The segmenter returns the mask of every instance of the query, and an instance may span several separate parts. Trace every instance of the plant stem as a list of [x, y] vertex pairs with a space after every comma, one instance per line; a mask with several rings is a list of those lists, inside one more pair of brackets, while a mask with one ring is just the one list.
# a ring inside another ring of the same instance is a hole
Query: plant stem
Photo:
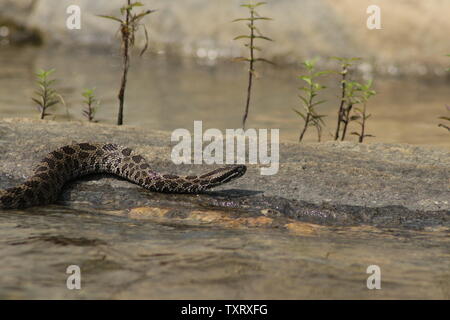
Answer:
[[[121, 85], [118, 97], [119, 101], [119, 109], [118, 114], [117, 125], [123, 125], [123, 112], [125, 95], [125, 91], [127, 79], [127, 75], [129, 67], [129, 20], [130, 9], [126, 9], [125, 25], [121, 26], [122, 39], [123, 43], [123, 72], [121, 81]], [[131, 0], [127, 0], [128, 6], [132, 5], [131, 4]]]
[[342, 141], [344, 141], [348, 125], [350, 121], [350, 113], [352, 109], [353, 105], [354, 104], [350, 104], [344, 111], [344, 117], [343, 119], [344, 125], [341, 140]]
[[[313, 97], [313, 86], [311, 81], [310, 87], [308, 103], [308, 108], [304, 127], [299, 138], [299, 142], [301, 142], [306, 131], [309, 125], [309, 124], [311, 117], [311, 112], [312, 108], [311, 108]], [[311, 76], [311, 71], [310, 74]]]
[[364, 103], [363, 107], [363, 111], [361, 125], [361, 133], [359, 137], [359, 143], [362, 143], [365, 136], [365, 130], [366, 112], [366, 103]]
[[301, 142], [306, 131], [310, 120], [310, 113], [308, 112], [306, 116], [305, 123], [302, 131], [299, 137], [299, 142]]
[[92, 104], [91, 98], [89, 96], [88, 103], [88, 120], [90, 123], [93, 119], [93, 115]]
[[47, 90], [46, 86], [44, 86], [44, 90], [42, 98], [43, 106], [42, 106], [40, 118], [41, 120], [44, 119], [45, 115], [45, 107], [47, 103]]
[[245, 112], [243, 117], [243, 121], [242, 124], [244, 130], [245, 128], [246, 120], [247, 120], [250, 102], [251, 93], [253, 77], [254, 67], [254, 54], [253, 50], [254, 36], [254, 22], [253, 17], [254, 19], [254, 13], [252, 9], [251, 12], [251, 17], [250, 24], [251, 28], [250, 41], [250, 59], [249, 74], [248, 83], [247, 96]]
[[344, 65], [343, 67], [342, 74], [342, 81], [341, 86], [342, 90], [341, 103], [338, 112], [338, 121], [334, 140], [338, 140], [339, 139], [339, 135], [340, 127], [343, 117], [344, 113], [344, 109], [346, 92], [346, 79], [347, 69]]
[[320, 130], [322, 130], [320, 126], [316, 126], [318, 138], [318, 142], [321, 142], [322, 131]]

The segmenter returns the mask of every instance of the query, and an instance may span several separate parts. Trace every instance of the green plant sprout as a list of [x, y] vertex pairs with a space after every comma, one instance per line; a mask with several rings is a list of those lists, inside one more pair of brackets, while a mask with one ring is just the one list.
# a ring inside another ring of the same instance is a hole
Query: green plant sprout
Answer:
[[[341, 99], [338, 111], [338, 120], [334, 140], [338, 140], [340, 136], [341, 128], [341, 124], [344, 124], [345, 131], [348, 124], [348, 120], [346, 124], [346, 115], [349, 116], [351, 111], [352, 107], [351, 99], [348, 97], [355, 93], [348, 89], [356, 89], [354, 88], [349, 88], [349, 78], [348, 74], [350, 69], [356, 61], [362, 60], [359, 58], [352, 58], [332, 57], [332, 59], [337, 60], [340, 64], [341, 70], [339, 73], [341, 76]], [[341, 138], [341, 142], [345, 137], [345, 132]]]
[[367, 114], [367, 103], [370, 98], [377, 93], [371, 88], [373, 83], [370, 79], [366, 84], [360, 85], [361, 93], [361, 98], [362, 108], [355, 107], [354, 115], [350, 117], [350, 121], [356, 121], [360, 126], [360, 132], [353, 132], [350, 134], [358, 136], [358, 142], [362, 143], [366, 137], [375, 137], [372, 135], [365, 133], [366, 129], [366, 122], [371, 116], [371, 114]]
[[302, 80], [308, 85], [298, 88], [305, 93], [298, 95], [302, 102], [304, 112], [294, 109], [293, 109], [304, 121], [304, 125], [299, 137], [299, 142], [301, 142], [309, 126], [315, 127], [317, 131], [318, 141], [321, 142], [322, 126], [324, 125], [323, 118], [326, 116], [318, 114], [315, 107], [327, 101], [326, 100], [314, 101], [320, 91], [327, 88], [314, 80], [318, 77], [330, 73], [330, 71], [315, 71], [315, 60], [306, 60], [303, 64], [307, 71], [307, 75], [298, 76]]
[[[450, 133], [450, 124], [448, 125], [446, 125], [441, 123], [437, 125], [439, 126], [437, 127], [441, 127], [448, 130]], [[438, 118], [444, 120], [445, 120], [450, 122], [450, 115], [449, 117], [445, 116], [442, 116]], [[450, 112], [450, 106], [448, 105], [446, 105], [446, 110]], [[449, 57], [450, 57], [450, 54], [445, 55]], [[447, 71], [450, 71], [450, 68], [448, 68]]]
[[118, 96], [119, 102], [119, 108], [117, 122], [118, 126], [123, 124], [123, 113], [128, 70], [130, 65], [129, 49], [133, 47], [135, 42], [135, 34], [141, 27], [144, 31], [145, 39], [145, 44], [140, 53], [141, 57], [148, 47], [148, 33], [145, 24], [140, 23], [143, 18], [156, 10], [146, 10], [139, 13], [133, 13], [133, 9], [136, 7], [141, 7], [144, 5], [140, 2], [131, 2], [131, 0], [127, 0], [127, 4], [120, 8], [122, 19], [117, 17], [105, 15], [97, 15], [100, 17], [110, 19], [120, 23], [119, 29], [121, 36], [123, 71], [121, 80], [121, 84]]
[[44, 119], [48, 115], [51, 113], [47, 113], [47, 109], [63, 101], [62, 97], [51, 87], [57, 81], [54, 79], [49, 79], [49, 77], [56, 69], [51, 69], [46, 71], [41, 69], [36, 73], [37, 79], [36, 81], [39, 87], [39, 91], [35, 91], [36, 97], [32, 97], [32, 100], [38, 105], [38, 109], [40, 113], [40, 119]]
[[[437, 126], [440, 127], [447, 129], [450, 133], [450, 124], [449, 122], [449, 125], [446, 125], [441, 123]], [[438, 118], [444, 120], [445, 120], [450, 122], [450, 118], [450, 116], [442, 116]], [[446, 108], [449, 113], [450, 111], [450, 106], [448, 105], [446, 105]]]
[[82, 101], [85, 105], [85, 109], [83, 111], [83, 115], [87, 118], [89, 122], [98, 122], [98, 121], [94, 119], [94, 117], [100, 102], [97, 99], [94, 94], [95, 88], [91, 89], [86, 89], [82, 92], [82, 96], [86, 99]]
[[235, 59], [235, 61], [244, 61], [249, 63], [248, 85], [247, 90], [247, 97], [246, 101], [245, 110], [242, 122], [242, 127], [245, 128], [246, 121], [248, 116], [251, 94], [253, 79], [255, 75], [255, 62], [259, 61], [268, 63], [273, 64], [273, 62], [263, 58], [255, 58], [255, 51], [261, 51], [260, 47], [255, 46], [255, 40], [258, 39], [270, 41], [274, 41], [268, 37], [264, 36], [255, 25], [255, 22], [259, 20], [273, 20], [267, 17], [263, 17], [258, 14], [255, 9], [260, 6], [266, 4], [266, 2], [258, 2], [256, 3], [252, 3], [242, 4], [241, 7], [246, 7], [249, 11], [249, 17], [245, 18], [241, 18], [233, 20], [233, 22], [237, 22], [242, 21], [247, 22], [247, 26], [250, 30], [250, 35], [239, 35], [232, 40], [248, 39], [250, 41], [244, 44], [249, 50], [249, 57], [240, 57]]
[[346, 81], [346, 94], [344, 107], [343, 109], [341, 121], [343, 125], [341, 135], [341, 141], [344, 141], [347, 132], [347, 128], [352, 120], [351, 112], [352, 114], [353, 107], [361, 102], [362, 85], [356, 81]]

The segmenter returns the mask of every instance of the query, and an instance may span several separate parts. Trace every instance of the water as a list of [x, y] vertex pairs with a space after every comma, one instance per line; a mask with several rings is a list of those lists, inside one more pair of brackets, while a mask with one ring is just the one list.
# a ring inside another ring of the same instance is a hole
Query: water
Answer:
[[[448, 228], [433, 227], [420, 231], [362, 226], [354, 227], [334, 227], [299, 225], [291, 229], [228, 227], [202, 221], [188, 223], [164, 219], [137, 220], [127, 216], [127, 212], [88, 212], [60, 206], [50, 206], [22, 211], [0, 212], [0, 255], [2, 262], [0, 277], [0, 298], [210, 298], [249, 299], [346, 298], [450, 298], [450, 258]], [[141, 59], [133, 57], [126, 99], [125, 123], [146, 128], [169, 130], [181, 127], [191, 129], [194, 120], [204, 120], [204, 127], [233, 128], [240, 124], [245, 97], [246, 75], [244, 65], [228, 62], [216, 64], [208, 60], [194, 60], [148, 55]], [[0, 112], [3, 117], [38, 117], [30, 98], [35, 88], [33, 73], [40, 68], [56, 68], [57, 89], [65, 97], [69, 115], [61, 106], [50, 118], [63, 121], [82, 120], [81, 90], [93, 86], [102, 102], [97, 119], [105, 123], [114, 123], [117, 109], [116, 95], [121, 71], [120, 57], [112, 53], [51, 49], [2, 49], [0, 56]], [[368, 124], [368, 132], [377, 136], [369, 141], [428, 144], [449, 147], [449, 134], [437, 126], [437, 117], [445, 113], [443, 105], [450, 100], [449, 84], [443, 79], [376, 79], [376, 89], [379, 93], [368, 106], [373, 115]], [[281, 140], [296, 141], [300, 122], [291, 109], [297, 106], [298, 70], [266, 67], [255, 84], [249, 127], [281, 128]], [[323, 105], [322, 112], [328, 115], [327, 139], [334, 127], [338, 90], [337, 83], [331, 83], [326, 98], [335, 102]], [[66, 267], [76, 264], [82, 269], [82, 291], [66, 289]], [[367, 290], [367, 267], [374, 264], [380, 266], [382, 273], [382, 290]], [[313, 141], [315, 136], [309, 135], [306, 140]]]
[[[148, 54], [141, 58], [133, 55], [126, 94], [125, 123], [153, 129], [172, 130], [178, 128], [193, 129], [193, 120], [203, 120], [203, 128], [236, 128], [240, 126], [246, 95], [247, 76], [245, 65], [227, 61], [219, 63], [205, 59], [196, 60]], [[48, 117], [58, 120], [82, 120], [82, 91], [86, 88], [96, 88], [96, 94], [102, 101], [96, 118], [102, 123], [115, 123], [118, 104], [117, 95], [121, 73], [121, 61], [116, 52], [94, 52], [81, 49], [68, 50], [56, 49], [2, 49], [0, 56], [0, 112], [3, 117], [37, 117], [38, 113], [31, 100], [35, 86], [33, 73], [40, 68], [56, 68], [54, 76], [60, 80], [56, 87], [65, 99], [68, 110], [61, 106]], [[391, 78], [375, 77], [375, 89], [379, 94], [368, 104], [368, 112], [373, 115], [368, 121], [366, 132], [376, 137], [367, 138], [367, 142], [411, 143], [449, 147], [450, 139], [448, 132], [438, 127], [439, 117], [446, 114], [445, 104], [450, 102], [450, 84], [442, 77], [418, 79], [414, 78]], [[291, 109], [300, 107], [297, 88], [301, 84], [297, 77], [301, 70], [295, 67], [280, 67], [260, 66], [260, 78], [255, 82], [248, 126], [259, 128], [279, 128], [282, 141], [296, 141], [302, 124], [301, 120]], [[324, 94], [328, 102], [320, 107], [319, 112], [327, 115], [324, 140], [331, 140], [335, 127], [340, 83], [336, 77], [325, 82], [330, 87]], [[316, 140], [314, 129], [304, 139], [311, 142]], [[349, 136], [348, 140], [355, 140], [356, 136]], [[358, 130], [356, 125], [348, 131]]]
[[[213, 223], [182, 223], [165, 220], [135, 220], [121, 216], [77, 211], [57, 206], [20, 212], [0, 212], [0, 220], [2, 269], [0, 275], [0, 298], [134, 298], [143, 299], [147, 298], [270, 299], [329, 298], [450, 298], [450, 287], [448, 230], [439, 229], [417, 232], [394, 229], [379, 229], [372, 227], [318, 227], [317, 232], [304, 232], [301, 228], [293, 232], [262, 228], [222, 228]], [[82, 290], [68, 290], [66, 286], [66, 268], [70, 265], [79, 265], [82, 273]], [[380, 266], [382, 274], [382, 290], [368, 290], [366, 286], [367, 267], [374, 264]]]

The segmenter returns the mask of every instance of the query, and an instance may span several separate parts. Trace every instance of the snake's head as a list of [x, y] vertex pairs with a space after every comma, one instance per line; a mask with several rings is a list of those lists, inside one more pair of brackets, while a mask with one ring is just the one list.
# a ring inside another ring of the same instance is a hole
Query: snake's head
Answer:
[[201, 176], [200, 178], [205, 180], [209, 182], [204, 189], [208, 189], [222, 184], [227, 183], [242, 176], [246, 173], [247, 167], [244, 165], [232, 165], [219, 168]]

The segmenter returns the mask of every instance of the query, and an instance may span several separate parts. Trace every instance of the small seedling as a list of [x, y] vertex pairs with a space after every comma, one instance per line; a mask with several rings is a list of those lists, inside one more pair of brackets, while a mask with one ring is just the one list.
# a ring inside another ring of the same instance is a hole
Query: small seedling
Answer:
[[359, 82], [355, 81], [350, 81], [346, 80], [346, 94], [341, 121], [343, 125], [342, 130], [341, 137], [341, 141], [344, 141], [347, 131], [349, 125], [353, 118], [351, 116], [354, 106], [362, 102], [361, 93], [362, 95], [362, 86]]
[[[448, 116], [442, 116], [438, 118], [444, 120], [445, 120], [449, 122], [447, 125], [442, 123], [439, 124], [438, 127], [441, 127], [448, 130], [450, 133], [450, 115]], [[446, 105], [446, 108], [449, 113], [450, 111], [450, 106], [448, 105]]]
[[123, 125], [123, 113], [128, 70], [130, 65], [129, 49], [133, 47], [135, 42], [135, 35], [138, 30], [143, 29], [145, 37], [145, 44], [140, 54], [141, 56], [146, 50], [148, 46], [148, 33], [145, 24], [141, 23], [142, 18], [155, 11], [156, 10], [146, 10], [139, 13], [133, 13], [133, 9], [136, 7], [141, 7], [144, 5], [140, 2], [131, 2], [131, 0], [127, 0], [127, 4], [120, 8], [121, 18], [105, 15], [97, 15], [100, 17], [110, 19], [120, 23], [119, 29], [121, 36], [123, 71], [121, 81], [121, 85], [118, 96], [119, 102], [119, 107], [117, 123], [119, 125]]
[[358, 136], [358, 140], [361, 144], [366, 137], [375, 137], [372, 135], [365, 133], [366, 127], [366, 121], [370, 118], [371, 114], [367, 114], [366, 109], [367, 111], [367, 103], [370, 98], [377, 93], [372, 89], [372, 81], [369, 81], [365, 84], [361, 85], [361, 98], [362, 108], [358, 107], [355, 107], [354, 115], [350, 117], [350, 121], [357, 121], [361, 128], [360, 132], [353, 132], [350, 134]]
[[[352, 93], [351, 91], [356, 87], [349, 88], [349, 75], [349, 71], [356, 61], [362, 60], [359, 58], [352, 58], [332, 57], [332, 59], [337, 60], [340, 64], [341, 70], [339, 73], [341, 76], [341, 98], [339, 107], [338, 112], [338, 120], [334, 140], [338, 140], [340, 136], [341, 128], [341, 124], [344, 124], [345, 128], [348, 124], [345, 123], [345, 117], [350, 114], [352, 107], [349, 97]], [[340, 140], [344, 140], [346, 134], [344, 133]]]
[[85, 89], [82, 94], [82, 96], [86, 99], [82, 101], [85, 105], [85, 109], [83, 111], [83, 115], [87, 118], [89, 122], [99, 122], [96, 120], [94, 120], [94, 117], [100, 102], [97, 99], [94, 94], [95, 88], [93, 89]]
[[[438, 123], [438, 127], [441, 127], [448, 130], [450, 133], [450, 124], [448, 125], [440, 123], [439, 125]], [[443, 116], [439, 117], [439, 119], [445, 120], [450, 122], [450, 116]], [[450, 106], [448, 105], [446, 105], [446, 110], [450, 112]], [[450, 68], [448, 68], [447, 71], [450, 71]], [[450, 54], [446, 55], [449, 57], [450, 57]]]
[[314, 80], [320, 76], [331, 73], [328, 71], [321, 71], [317, 72], [315, 69], [315, 60], [308, 60], [302, 63], [307, 71], [306, 75], [299, 76], [299, 79], [303, 80], [307, 85], [298, 89], [304, 92], [298, 96], [301, 99], [304, 111], [294, 110], [304, 121], [304, 125], [299, 137], [299, 142], [301, 142], [309, 126], [315, 127], [317, 131], [318, 141], [321, 141], [322, 126], [324, 125], [323, 118], [326, 116], [318, 114], [315, 108], [326, 100], [316, 101], [315, 100], [321, 90], [327, 88]]
[[256, 26], [255, 22], [259, 20], [273, 20], [267, 17], [263, 17], [258, 14], [255, 9], [260, 6], [266, 4], [266, 2], [258, 2], [256, 3], [252, 3], [242, 4], [241, 7], [246, 7], [249, 11], [249, 17], [245, 18], [241, 18], [233, 20], [233, 22], [237, 22], [242, 21], [247, 22], [247, 26], [250, 30], [250, 35], [240, 35], [234, 38], [234, 40], [247, 39], [250, 41], [244, 44], [249, 50], [249, 57], [240, 57], [235, 59], [235, 61], [244, 61], [249, 63], [248, 85], [247, 90], [247, 97], [246, 101], [245, 110], [242, 122], [242, 126], [244, 129], [248, 115], [251, 95], [253, 78], [255, 75], [255, 63], [259, 61], [268, 63], [273, 64], [273, 62], [263, 58], [255, 58], [255, 51], [261, 51], [261, 48], [255, 45], [255, 40], [258, 39], [270, 41], [274, 41], [272, 39], [263, 35]]
[[37, 106], [40, 113], [40, 119], [44, 119], [48, 115], [51, 113], [47, 113], [47, 109], [63, 101], [62, 97], [51, 87], [57, 81], [54, 79], [49, 79], [49, 77], [56, 69], [51, 69], [46, 71], [44, 70], [40, 70], [36, 73], [37, 79], [36, 81], [39, 87], [39, 89], [34, 93], [38, 96], [31, 99], [39, 106]]

